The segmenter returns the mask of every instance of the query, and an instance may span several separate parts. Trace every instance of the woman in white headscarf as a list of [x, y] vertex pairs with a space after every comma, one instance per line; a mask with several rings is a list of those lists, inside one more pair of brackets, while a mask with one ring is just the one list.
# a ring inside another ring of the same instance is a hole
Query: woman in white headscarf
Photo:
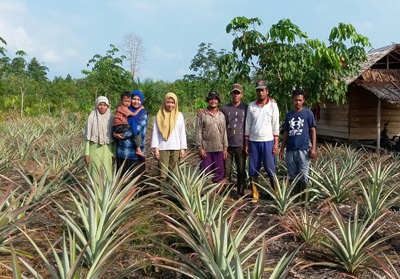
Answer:
[[113, 171], [112, 168], [115, 148], [113, 142], [112, 130], [113, 116], [111, 113], [107, 97], [101, 96], [96, 99], [96, 106], [89, 116], [86, 125], [84, 137], [84, 141], [85, 162], [88, 166], [89, 171], [92, 177], [95, 181], [99, 182], [99, 174], [102, 173], [100, 169], [104, 169], [107, 175], [106, 179], [111, 179]]
[[178, 168], [179, 160], [185, 156], [185, 151], [187, 147], [186, 135], [184, 119], [182, 114], [178, 109], [178, 100], [176, 95], [172, 92], [168, 92], [165, 97], [163, 102], [154, 120], [151, 148], [153, 149], [155, 157], [158, 161], [160, 172], [160, 178], [165, 179], [167, 176], [169, 169], [177, 172]]

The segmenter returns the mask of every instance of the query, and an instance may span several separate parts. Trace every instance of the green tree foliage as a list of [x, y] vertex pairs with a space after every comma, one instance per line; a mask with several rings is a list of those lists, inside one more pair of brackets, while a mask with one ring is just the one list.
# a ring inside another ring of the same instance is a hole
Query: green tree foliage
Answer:
[[224, 50], [217, 51], [212, 48], [212, 43], [200, 43], [197, 53], [192, 60], [189, 69], [199, 74], [185, 75], [183, 79], [191, 84], [185, 83], [186, 88], [190, 89], [190, 91], [186, 91], [188, 99], [193, 103], [193, 99], [196, 108], [203, 108], [205, 105], [204, 98], [210, 90], [215, 90], [219, 91], [221, 97], [221, 101], [229, 100], [229, 77], [221, 76], [218, 66], [221, 58], [225, 55], [226, 51]]
[[253, 72], [257, 78], [262, 78], [268, 80], [271, 95], [278, 100], [280, 105], [288, 104], [290, 97], [290, 93], [294, 87], [302, 87], [308, 94], [307, 100], [312, 105], [326, 98], [337, 103], [344, 102], [347, 89], [345, 78], [356, 74], [360, 68], [360, 63], [366, 59], [364, 47], [370, 47], [368, 38], [358, 34], [353, 26], [349, 24], [339, 23], [338, 27], [333, 28], [329, 37], [328, 44], [317, 39], [309, 39], [306, 33], [302, 31], [288, 19], [283, 19], [273, 25], [265, 35], [256, 30], [256, 27], [262, 25], [262, 21], [257, 18], [236, 17], [226, 26], [226, 31], [234, 36], [232, 51], [220, 58], [219, 70], [222, 76], [228, 77], [232, 72], [236, 81], [240, 80], [249, 81]]
[[24, 51], [20, 50], [16, 52], [16, 57], [6, 63], [5, 66], [6, 75], [9, 82], [11, 83], [14, 93], [20, 95], [20, 116], [23, 117], [24, 111], [24, 106], [25, 96], [28, 90], [32, 83], [32, 80], [27, 70], [27, 62], [24, 57], [24, 56], [28, 55]]
[[92, 59], [90, 59], [87, 66], [93, 65], [91, 70], [83, 70], [82, 73], [86, 75], [87, 82], [90, 82], [93, 87], [95, 98], [100, 95], [109, 96], [111, 100], [117, 102], [120, 93], [130, 88], [133, 81], [130, 72], [123, 68], [123, 61], [126, 57], [124, 55], [118, 56], [116, 55], [120, 50], [111, 44], [109, 49], [104, 56], [98, 54], [94, 55]]

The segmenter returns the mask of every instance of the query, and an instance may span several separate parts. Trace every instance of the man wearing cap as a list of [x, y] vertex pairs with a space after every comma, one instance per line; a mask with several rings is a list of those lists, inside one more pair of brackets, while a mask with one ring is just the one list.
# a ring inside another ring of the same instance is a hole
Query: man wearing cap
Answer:
[[224, 114], [217, 108], [220, 102], [218, 91], [210, 91], [206, 99], [208, 106], [206, 110], [202, 114], [197, 116], [196, 129], [196, 140], [200, 156], [202, 160], [199, 167], [203, 170], [207, 169], [210, 172], [214, 174], [212, 181], [218, 183], [224, 179], [224, 161], [227, 157], [227, 149], [228, 145], [226, 129], [226, 123]]
[[243, 89], [241, 85], [236, 83], [232, 87], [230, 92], [232, 102], [222, 107], [221, 111], [224, 115], [226, 120], [228, 147], [228, 156], [225, 162], [225, 176], [229, 181], [231, 178], [232, 161], [235, 160], [237, 168], [237, 184], [236, 182], [238, 196], [243, 196], [246, 182], [246, 155], [244, 151], [244, 132], [245, 122], [248, 105], [241, 102], [243, 95]]
[[[294, 193], [297, 194], [304, 191], [308, 182], [308, 176], [310, 158], [316, 158], [316, 124], [314, 116], [311, 110], [303, 108], [303, 105], [305, 101], [304, 91], [300, 89], [297, 89], [292, 92], [292, 99], [294, 108], [295, 109], [287, 113], [283, 126], [284, 134], [281, 149], [279, 156], [281, 160], [283, 160], [285, 146], [286, 148], [286, 164], [288, 173], [291, 180], [294, 180], [299, 174], [302, 175], [299, 182], [298, 181], [294, 189]], [[306, 197], [304, 193], [301, 198], [304, 202]], [[311, 150], [309, 147], [309, 142], [311, 136]]]
[[270, 178], [271, 186], [275, 187], [273, 179], [273, 173], [275, 173], [275, 157], [278, 153], [279, 119], [279, 110], [277, 104], [268, 97], [269, 92], [267, 87], [267, 83], [263, 80], [259, 80], [256, 84], [257, 100], [249, 104], [247, 112], [245, 130], [245, 151], [249, 156], [249, 173], [253, 194], [253, 202], [257, 202], [259, 198], [259, 194], [256, 185], [261, 167], [261, 161]]

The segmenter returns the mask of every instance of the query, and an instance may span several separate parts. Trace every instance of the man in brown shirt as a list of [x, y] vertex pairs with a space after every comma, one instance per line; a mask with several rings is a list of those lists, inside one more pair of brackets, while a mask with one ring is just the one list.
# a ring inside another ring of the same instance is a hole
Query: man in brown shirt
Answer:
[[227, 157], [227, 149], [228, 145], [226, 129], [226, 123], [224, 114], [218, 110], [218, 106], [220, 102], [218, 91], [210, 91], [206, 99], [209, 105], [202, 115], [197, 116], [196, 129], [196, 140], [200, 156], [202, 160], [200, 166], [202, 170], [206, 169], [210, 172], [214, 174], [214, 178], [211, 180], [215, 183], [222, 181], [224, 177], [224, 161]]

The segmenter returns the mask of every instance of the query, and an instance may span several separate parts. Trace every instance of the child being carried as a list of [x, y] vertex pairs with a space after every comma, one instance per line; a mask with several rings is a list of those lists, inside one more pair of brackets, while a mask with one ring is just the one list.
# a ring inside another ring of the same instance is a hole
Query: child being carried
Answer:
[[[121, 94], [121, 103], [118, 107], [115, 113], [113, 123], [113, 131], [117, 134], [121, 134], [125, 137], [124, 133], [131, 130], [131, 126], [128, 124], [127, 119], [130, 116], [136, 116], [144, 107], [142, 106], [135, 112], [130, 111], [129, 108], [131, 104], [131, 93], [127, 91], [122, 93]], [[132, 139], [136, 146], [136, 154], [140, 156], [145, 157], [145, 155], [142, 151], [140, 147], [143, 145], [142, 140], [142, 136], [138, 133], [137, 135], [133, 134]]]

